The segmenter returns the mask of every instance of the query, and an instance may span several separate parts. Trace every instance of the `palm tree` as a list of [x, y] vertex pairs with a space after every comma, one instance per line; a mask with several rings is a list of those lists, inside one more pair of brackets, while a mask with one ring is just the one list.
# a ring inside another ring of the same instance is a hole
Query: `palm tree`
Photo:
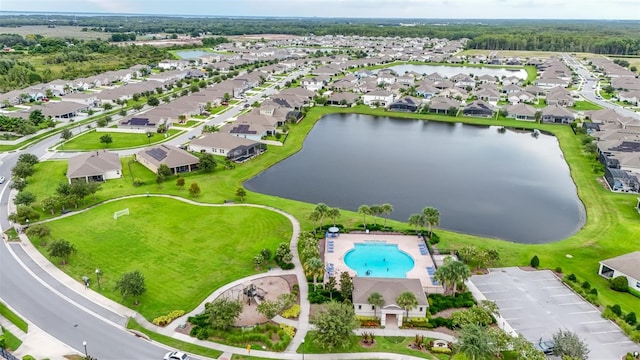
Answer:
[[456, 294], [458, 282], [463, 282], [470, 278], [471, 272], [468, 266], [462, 262], [449, 257], [444, 259], [444, 264], [437, 269], [434, 275], [434, 279], [445, 285], [445, 289], [448, 287], [452, 287], [454, 297]]
[[381, 205], [382, 214], [385, 215], [384, 224], [383, 226], [386, 228], [387, 217], [386, 216], [390, 215], [393, 211], [394, 210], [392, 205], [388, 203], [385, 203]]
[[410, 291], [406, 291], [402, 293], [396, 298], [396, 301], [397, 305], [406, 310], [406, 317], [408, 320], [409, 314], [408, 316], [409, 310], [410, 310], [414, 308], [418, 305], [418, 301], [414, 293]]
[[337, 208], [332, 208], [327, 211], [327, 216], [331, 218], [333, 221], [333, 225], [335, 228], [337, 219], [341, 217], [341, 214], [339, 209]]
[[423, 227], [425, 225], [424, 216], [421, 214], [413, 214], [409, 217], [408, 221], [409, 225], [410, 225], [415, 227], [415, 231], [417, 232], [419, 227]]
[[366, 216], [372, 213], [368, 205], [361, 205], [358, 209], [358, 213], [363, 215], [363, 222], [365, 230], [366, 228]]
[[327, 205], [323, 203], [318, 203], [316, 206], [315, 211], [317, 211], [319, 213], [320, 217], [319, 221], [320, 223], [320, 228], [322, 228], [323, 224], [323, 220], [326, 215], [327, 217], [327, 211], [328, 213], [329, 209]]
[[374, 317], [378, 318], [377, 317], [377, 313], [376, 311], [378, 307], [382, 307], [383, 306], [385, 302], [383, 297], [380, 293], [376, 292], [372, 292], [374, 293], [371, 293], [367, 300], [368, 304], [374, 306]]
[[425, 223], [428, 225], [429, 235], [430, 239], [432, 236], [432, 228], [435, 226], [439, 225], [440, 217], [439, 211], [435, 208], [431, 207], [427, 207], [423, 208], [422, 213], [423, 214], [425, 219]]
[[318, 275], [324, 275], [324, 264], [319, 257], [312, 257], [307, 260], [305, 264], [305, 270], [307, 274], [313, 276], [314, 290], [316, 290], [317, 286], [317, 279]]
[[377, 226], [377, 216], [381, 214], [382, 213], [382, 209], [380, 205], [375, 204], [370, 206], [370, 212], [371, 214], [374, 218], [374, 226], [378, 227]]
[[309, 216], [308, 218], [309, 220], [314, 222], [315, 227], [314, 228], [314, 235], [315, 235], [318, 224], [321, 218], [321, 217], [320, 213], [316, 210], [314, 210]]
[[465, 355], [468, 360], [478, 360], [491, 359], [496, 351], [495, 341], [492, 341], [490, 333], [484, 327], [474, 324], [469, 324], [461, 328], [459, 332], [458, 344], [457, 345], [459, 352]]

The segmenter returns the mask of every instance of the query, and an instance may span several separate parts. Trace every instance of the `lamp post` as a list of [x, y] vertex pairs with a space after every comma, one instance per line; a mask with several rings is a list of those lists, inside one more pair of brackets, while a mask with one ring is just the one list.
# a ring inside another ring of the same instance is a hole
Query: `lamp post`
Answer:
[[96, 268], [95, 272], [97, 279], [98, 288], [101, 289], [100, 282], [100, 274], [101, 272], [99, 268]]
[[301, 340], [302, 346], [302, 360], [304, 360], [305, 356], [305, 340], [303, 339]]
[[88, 358], [87, 346], [87, 342], [86, 341], [82, 341], [84, 342], [82, 343], [84, 348], [85, 356], [85, 358], [89, 359]]
[[146, 135], [148, 137], [148, 141], [150, 145], [150, 140], [152, 136], [152, 133], [151, 132], [147, 132]]

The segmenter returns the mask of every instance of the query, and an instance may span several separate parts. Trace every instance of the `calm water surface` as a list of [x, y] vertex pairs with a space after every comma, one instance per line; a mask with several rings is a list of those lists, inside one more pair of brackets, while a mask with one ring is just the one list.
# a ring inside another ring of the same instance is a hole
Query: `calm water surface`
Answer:
[[186, 50], [182, 51], [175, 51], [176, 55], [183, 59], [194, 59], [207, 54], [211, 54], [211, 52], [204, 51], [200, 50]]
[[498, 132], [497, 128], [351, 114], [334, 114], [321, 119], [310, 132], [301, 151], [246, 182], [247, 188], [259, 192], [311, 203], [324, 202], [330, 206], [356, 211], [360, 205], [390, 203], [394, 208], [391, 218], [406, 222], [409, 216], [427, 206], [437, 207], [441, 215], [440, 227], [460, 232], [524, 243], [541, 243], [559, 240], [570, 236], [584, 225], [585, 213], [555, 137], [544, 135], [534, 138], [530, 133]]
[[473, 74], [474, 76], [489, 75], [497, 76], [498, 78], [502, 78], [502, 76], [514, 76], [525, 80], [527, 76], [525, 69], [518, 69], [483, 67], [452, 66], [438, 65], [419, 65], [406, 64], [388, 67], [400, 75], [412, 71], [421, 74], [431, 74], [436, 72], [443, 76], [449, 78], [460, 73], [465, 74]]

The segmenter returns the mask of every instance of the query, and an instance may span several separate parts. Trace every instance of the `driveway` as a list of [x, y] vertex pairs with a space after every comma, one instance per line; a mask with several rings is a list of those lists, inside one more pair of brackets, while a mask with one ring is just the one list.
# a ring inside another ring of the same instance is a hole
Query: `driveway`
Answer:
[[589, 360], [606, 360], [619, 359], [627, 352], [640, 350], [640, 346], [635, 344], [612, 322], [601, 317], [600, 311], [577, 295], [567, 287], [549, 271], [524, 271], [517, 268], [491, 269], [490, 274], [473, 276], [471, 281], [487, 299], [495, 301], [500, 309], [500, 313], [516, 332], [520, 333], [532, 342], [536, 342], [541, 338], [547, 339], [560, 329], [568, 329], [578, 334], [580, 338], [584, 339], [590, 348]]

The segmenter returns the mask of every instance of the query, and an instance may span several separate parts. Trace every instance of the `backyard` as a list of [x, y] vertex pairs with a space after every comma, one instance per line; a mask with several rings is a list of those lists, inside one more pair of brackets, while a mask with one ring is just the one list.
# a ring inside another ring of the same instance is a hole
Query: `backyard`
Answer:
[[[85, 212], [48, 223], [52, 231], [52, 239], [64, 239], [75, 245], [77, 252], [62, 269], [79, 282], [83, 275], [92, 274], [96, 267], [102, 270], [100, 289], [92, 283], [93, 290], [122, 303], [122, 296], [114, 290], [115, 283], [123, 273], [138, 270], [142, 272], [146, 279], [147, 293], [141, 297], [139, 306], [133, 306], [133, 299], [125, 299], [124, 304], [134, 308], [150, 320], [173, 310], [190, 311], [217, 288], [236, 279], [256, 273], [251, 259], [265, 247], [274, 251], [280, 242], [289, 242], [292, 231], [291, 224], [284, 216], [268, 210], [251, 207], [212, 207], [192, 205], [173, 199], [154, 197], [140, 197], [105, 203]], [[130, 209], [130, 215], [113, 219], [114, 212], [126, 208]], [[48, 257], [47, 249], [37, 242], [39, 250]], [[60, 264], [60, 259], [51, 259], [53, 263]]]
[[[150, 138], [144, 133], [141, 134], [137, 133], [103, 132], [91, 131], [74, 138], [63, 144], [62, 149], [69, 151], [80, 151], [104, 149], [121, 149], [148, 146], [146, 145], [164, 142], [175, 135], [180, 133], [180, 130], [170, 130], [165, 134], [154, 132], [150, 132], [151, 136]], [[112, 144], [107, 144], [101, 142], [101, 137], [107, 134], [112, 137]]]

